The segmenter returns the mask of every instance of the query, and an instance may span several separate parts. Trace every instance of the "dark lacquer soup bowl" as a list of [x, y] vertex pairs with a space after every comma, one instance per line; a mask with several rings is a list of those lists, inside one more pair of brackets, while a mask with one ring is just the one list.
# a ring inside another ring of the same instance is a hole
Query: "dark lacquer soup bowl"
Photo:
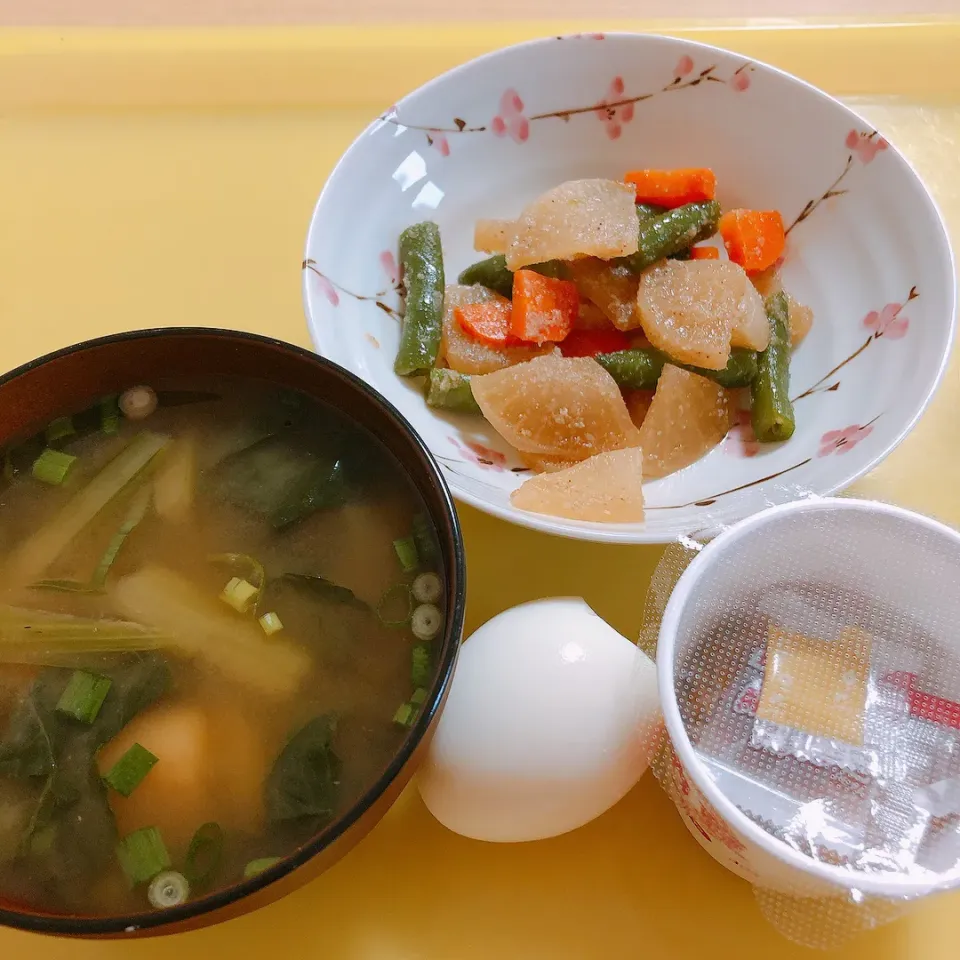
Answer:
[[[50, 354], [0, 377], [0, 568], [0, 784], [0, 923], [30, 931], [79, 937], [121, 937], [185, 931], [249, 912], [304, 884], [345, 854], [382, 816], [409, 780], [427, 745], [448, 689], [464, 624], [465, 566], [460, 530], [450, 492], [424, 442], [394, 407], [362, 380], [308, 351], [269, 338], [219, 329], [144, 330], [93, 340]], [[275, 425], [212, 452], [241, 422], [250, 397], [260, 428], [280, 409]], [[130, 388], [148, 386], [147, 419]], [[371, 571], [395, 584], [381, 596]], [[315, 452], [332, 437], [337, 456]], [[170, 807], [185, 811], [168, 824]], [[164, 796], [166, 782], [182, 785]]]

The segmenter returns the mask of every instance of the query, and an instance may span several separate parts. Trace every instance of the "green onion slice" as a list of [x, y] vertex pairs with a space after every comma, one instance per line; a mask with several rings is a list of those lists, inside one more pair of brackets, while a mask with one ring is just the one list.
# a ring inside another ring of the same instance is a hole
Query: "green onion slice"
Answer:
[[[247, 612], [251, 610], [256, 614], [263, 595], [266, 579], [264, 567], [256, 558], [245, 554], [228, 553], [212, 555], [207, 558], [210, 563], [228, 567], [238, 575], [232, 578], [224, 592], [230, 591], [230, 585], [237, 581], [245, 582], [248, 587], [253, 587], [253, 594], [246, 588], [238, 588], [234, 585], [231, 592], [232, 600], [221, 594], [221, 598], [240, 612]], [[241, 602], [239, 598], [247, 594], [247, 600]], [[234, 600], [241, 603], [240, 607], [236, 606]]]
[[53, 420], [46, 428], [45, 433], [45, 437], [47, 444], [52, 445], [60, 440], [76, 435], [76, 428], [71, 417], [65, 416]]
[[411, 587], [414, 599], [419, 603], [435, 604], [441, 598], [443, 591], [442, 579], [434, 572], [425, 572], [415, 578]]
[[419, 557], [415, 540], [412, 536], [393, 541], [393, 545], [403, 571], [408, 573], [416, 570], [419, 566]]
[[171, 867], [171, 861], [158, 827], [150, 826], [135, 831], [121, 840], [117, 847], [117, 856], [129, 882], [134, 886], [152, 879]]
[[117, 394], [101, 398], [99, 406], [100, 410], [100, 428], [102, 433], [110, 435], [118, 433], [120, 426], [120, 413]]
[[413, 610], [413, 597], [409, 586], [403, 583], [399, 583], [388, 589], [378, 603], [376, 611], [381, 623], [388, 627], [395, 628], [405, 627], [410, 621]]
[[47, 447], [34, 462], [32, 466], [32, 474], [35, 479], [51, 485], [60, 485], [65, 481], [77, 459], [75, 456]]
[[423, 704], [426, 700], [428, 695], [427, 689], [423, 687], [418, 687], [414, 692], [410, 699], [410, 703], [418, 706]]
[[442, 614], [438, 607], [431, 603], [423, 603], [414, 610], [411, 619], [411, 630], [417, 638], [425, 641], [433, 639], [439, 633], [443, 620]]
[[150, 904], [159, 909], [169, 908], [183, 904], [188, 900], [190, 893], [190, 883], [184, 875], [175, 871], [165, 871], [155, 876], [149, 885], [147, 893]]
[[416, 717], [416, 707], [410, 703], [402, 703], [393, 716], [393, 723], [405, 727], [411, 726]]
[[224, 843], [224, 832], [217, 822], [207, 822], [198, 828], [191, 840], [187, 851], [184, 872], [190, 884], [199, 889], [211, 880], [221, 862]]
[[112, 683], [111, 679], [75, 669], [56, 705], [57, 711], [90, 725], [96, 718]]
[[277, 864], [283, 859], [279, 857], [266, 857], [253, 860], [246, 864], [243, 873], [245, 879], [249, 879], [263, 872]]
[[138, 743], [134, 743], [117, 761], [103, 778], [106, 783], [113, 789], [124, 796], [129, 797], [157, 762], [158, 758], [148, 750]]
[[276, 612], [271, 611], [258, 618], [258, 621], [266, 636], [272, 636], [283, 629], [283, 624]]
[[92, 578], [91, 585], [97, 589], [102, 589], [109, 573], [127, 539], [143, 519], [149, 506], [152, 494], [152, 488], [147, 486], [138, 491], [131, 504], [128, 513], [120, 527], [114, 535], [100, 560]]
[[431, 650], [429, 644], [421, 643], [413, 647], [411, 655], [411, 678], [415, 688], [428, 687], [432, 678]]

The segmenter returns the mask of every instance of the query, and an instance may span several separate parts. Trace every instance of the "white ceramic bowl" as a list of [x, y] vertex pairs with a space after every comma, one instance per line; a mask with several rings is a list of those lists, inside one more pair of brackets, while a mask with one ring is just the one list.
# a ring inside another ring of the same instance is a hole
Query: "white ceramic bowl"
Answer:
[[[719, 786], [690, 741], [677, 699], [677, 668], [727, 610], [743, 610], [744, 595], [778, 589], [782, 584], [819, 584], [836, 591], [834, 610], [842, 620], [846, 610], [839, 598], [854, 593], [881, 601], [884, 613], [873, 611], [888, 633], [874, 649], [874, 664], [916, 674], [922, 690], [955, 702], [960, 696], [960, 640], [954, 627], [960, 614], [960, 532], [923, 516], [888, 504], [843, 498], [792, 503], [767, 509], [725, 531], [701, 551], [680, 577], [663, 614], [657, 649], [658, 684], [666, 729], [679, 763], [673, 766], [676, 789], [670, 789], [686, 825], [700, 845], [723, 865], [754, 884], [796, 896], [829, 896], [852, 890], [881, 897], [912, 898], [960, 886], [960, 866], [938, 872], [914, 869], [867, 872], [817, 860], [771, 835], [745, 814]], [[717, 668], [703, 666], [704, 676]]]
[[[317, 351], [368, 381], [398, 407], [427, 441], [458, 499], [513, 522], [571, 537], [618, 542], [666, 542], [686, 534], [717, 529], [775, 503], [839, 490], [872, 468], [902, 440], [927, 405], [944, 370], [955, 329], [955, 275], [949, 241], [934, 203], [905, 159], [860, 117], [799, 79], [732, 53], [680, 39], [623, 34], [548, 38], [505, 49], [463, 65], [407, 96], [366, 129], [342, 158], [318, 200], [307, 238], [303, 277], [304, 303]], [[790, 229], [783, 273], [785, 288], [815, 311], [814, 328], [791, 362], [798, 429], [790, 442], [757, 448], [738, 425], [719, 449], [675, 475], [644, 485], [649, 515], [644, 523], [611, 525], [560, 520], [514, 509], [508, 495], [526, 478], [513, 451], [479, 418], [438, 414], [425, 406], [419, 383], [395, 376], [392, 366], [399, 338], [396, 252], [398, 235], [407, 225], [430, 218], [441, 226], [448, 283], [480, 255], [472, 250], [473, 224], [478, 217], [511, 217], [540, 192], [569, 178], [620, 176], [640, 166], [711, 166], [718, 176], [718, 197], [724, 205], [780, 209]]]

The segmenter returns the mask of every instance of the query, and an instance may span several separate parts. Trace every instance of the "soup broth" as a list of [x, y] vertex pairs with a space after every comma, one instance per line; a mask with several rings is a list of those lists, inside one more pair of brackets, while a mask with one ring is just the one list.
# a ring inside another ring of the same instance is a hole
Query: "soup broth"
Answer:
[[225, 382], [147, 388], [106, 399], [6, 449], [0, 491], [0, 901], [44, 912], [107, 916], [178, 905], [235, 883], [289, 854], [352, 805], [383, 771], [425, 702], [440, 634], [443, 587], [436, 534], [404, 469], [377, 440], [339, 413], [307, 397], [260, 384]]

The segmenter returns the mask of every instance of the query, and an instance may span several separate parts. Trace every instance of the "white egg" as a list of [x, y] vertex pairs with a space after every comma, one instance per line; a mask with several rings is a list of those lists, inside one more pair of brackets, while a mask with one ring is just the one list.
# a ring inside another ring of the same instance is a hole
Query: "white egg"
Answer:
[[428, 808], [447, 828], [471, 838], [504, 842], [527, 841], [562, 834], [595, 819], [625, 795], [646, 770], [658, 741], [661, 721], [655, 663], [600, 618], [581, 598], [556, 598], [524, 604], [501, 613], [479, 628], [463, 646], [447, 702], [419, 779], [419, 790]]

